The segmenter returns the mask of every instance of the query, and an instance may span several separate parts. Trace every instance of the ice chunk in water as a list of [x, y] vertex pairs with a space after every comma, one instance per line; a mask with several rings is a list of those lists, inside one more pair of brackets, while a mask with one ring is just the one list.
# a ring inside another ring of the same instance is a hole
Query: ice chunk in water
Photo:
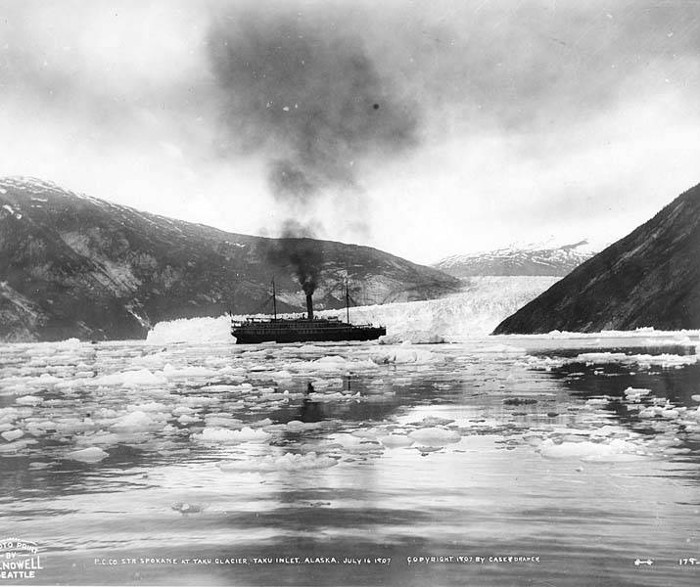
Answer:
[[539, 451], [544, 457], [554, 459], [563, 459], [572, 458], [587, 461], [610, 462], [634, 460], [641, 459], [640, 455], [636, 454], [640, 449], [634, 444], [617, 438], [607, 443], [597, 443], [588, 441], [578, 442], [564, 442], [558, 445], [551, 439], [547, 439], [541, 445]]
[[76, 436], [74, 439], [77, 445], [90, 445], [95, 446], [99, 445], [104, 446], [116, 445], [122, 438], [117, 434], [106, 432], [97, 432], [93, 433], [89, 433], [81, 436]]
[[670, 402], [666, 402], [665, 404], [649, 406], [639, 411], [639, 418], [657, 418], [657, 417], [674, 420], [680, 418], [687, 410], [686, 408], [673, 406]]
[[138, 432], [147, 431], [159, 427], [159, 425], [151, 416], [140, 410], [136, 410], [118, 419], [112, 426], [112, 428], [120, 432]]
[[93, 463], [98, 462], [109, 456], [109, 454], [103, 450], [97, 447], [91, 447], [71, 452], [66, 455], [66, 458], [73, 460], [89, 463]]
[[184, 502], [179, 502], [175, 504], [170, 508], [183, 514], [187, 514], [200, 513], [203, 511], [204, 507], [198, 504], [191, 504]]
[[402, 347], [390, 351], [372, 355], [371, 360], [378, 364], [395, 364], [418, 363], [427, 363], [434, 360], [434, 355], [431, 351], [414, 349]]
[[243, 427], [243, 420], [237, 419], [225, 414], [210, 414], [205, 417], [206, 426], [210, 428], [222, 428], [239, 429]]
[[286, 471], [311, 470], [327, 468], [332, 467], [338, 463], [335, 459], [325, 456], [319, 456], [314, 452], [310, 452], [304, 455], [290, 453], [286, 453], [280, 457], [268, 456], [263, 457], [254, 461], [239, 461], [223, 462], [218, 465], [222, 471], [243, 472], [268, 472], [281, 470]]
[[193, 366], [189, 366], [177, 369], [170, 364], [166, 364], [161, 372], [163, 376], [169, 379], [179, 379], [206, 378], [216, 376], [218, 371], [203, 367]]
[[0, 408], [0, 424], [12, 422], [20, 416], [20, 411], [16, 408], [10, 407], [5, 408]]
[[426, 416], [423, 420], [418, 423], [419, 427], [426, 428], [444, 426], [454, 423], [455, 419], [443, 418], [435, 416]]
[[120, 385], [124, 387], [158, 386], [167, 384], [167, 378], [157, 375], [146, 369], [142, 369], [135, 371], [128, 371], [102, 376], [89, 381], [89, 384], [93, 386], [116, 386]]
[[423, 428], [410, 433], [409, 436], [414, 441], [427, 446], [443, 446], [449, 444], [456, 443], [461, 440], [461, 436], [458, 432], [435, 427], [431, 427], [429, 428]]
[[321, 422], [310, 422], [306, 423], [298, 420], [294, 420], [287, 423], [286, 427], [288, 431], [294, 433], [298, 433], [306, 430], [310, 430], [322, 428], [325, 425]]
[[629, 387], [623, 391], [628, 401], [637, 403], [641, 401], [641, 398], [650, 394], [652, 390], [641, 388], [637, 388]]
[[182, 415], [191, 415], [196, 411], [191, 408], [187, 406], [177, 406], [172, 410], [172, 414], [177, 417], [181, 416]]
[[392, 345], [407, 342], [411, 344], [441, 344], [446, 342], [444, 337], [435, 333], [419, 331], [410, 331], [381, 336], [377, 342], [381, 345]]
[[43, 398], [37, 396], [29, 395], [25, 395], [27, 396], [18, 397], [15, 401], [17, 404], [22, 405], [34, 406], [38, 405], [43, 402]]
[[346, 365], [347, 361], [344, 357], [337, 355], [328, 355], [317, 360], [316, 363], [318, 365], [322, 365], [330, 367], [331, 369], [342, 368]]
[[264, 431], [259, 429], [255, 430], [249, 427], [245, 427], [240, 430], [232, 430], [224, 428], [214, 427], [207, 427], [199, 434], [193, 434], [191, 438], [204, 442], [242, 443], [245, 442], [264, 442], [270, 438], [270, 435]]
[[12, 429], [14, 430], [9, 430], [0, 434], [3, 438], [9, 442], [13, 441], [20, 438], [24, 435], [24, 431], [17, 429]]
[[411, 446], [415, 441], [405, 435], [399, 434], [389, 434], [391, 435], [381, 436], [378, 439], [383, 445], [390, 448]]
[[162, 403], [153, 401], [143, 404], [133, 405], [127, 406], [127, 410], [131, 412], [142, 411], [140, 412], [159, 413], [170, 413], [171, 408]]

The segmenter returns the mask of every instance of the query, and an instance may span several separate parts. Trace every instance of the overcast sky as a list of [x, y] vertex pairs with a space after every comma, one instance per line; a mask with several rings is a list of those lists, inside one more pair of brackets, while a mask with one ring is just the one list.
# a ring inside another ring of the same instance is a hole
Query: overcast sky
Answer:
[[418, 262], [433, 262], [446, 255], [550, 239], [563, 243], [587, 238], [599, 244], [619, 239], [700, 179], [700, 2], [693, 0], [522, 1], [408, 0], [297, 1], [133, 0], [0, 1], [0, 134], [3, 140], [0, 175], [31, 175], [111, 201], [236, 232], [276, 236], [293, 226], [317, 237], [371, 245]]

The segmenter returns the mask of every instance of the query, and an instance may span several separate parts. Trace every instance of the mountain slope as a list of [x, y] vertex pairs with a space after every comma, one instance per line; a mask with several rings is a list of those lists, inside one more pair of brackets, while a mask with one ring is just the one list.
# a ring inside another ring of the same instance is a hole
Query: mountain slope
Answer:
[[460, 279], [475, 276], [565, 276], [594, 254], [586, 240], [577, 243], [561, 246], [555, 246], [537, 245], [525, 247], [518, 247], [514, 246], [478, 254], [454, 255], [446, 258], [432, 265], [435, 268]]
[[671, 330], [700, 328], [700, 184], [679, 196], [649, 221], [583, 264], [544, 293], [502, 322], [493, 334], [524, 333], [540, 333], [558, 330], [589, 332], [604, 330], [625, 330], [643, 327]]
[[347, 275], [355, 303], [378, 303], [434, 298], [458, 290], [457, 279], [372, 248], [311, 239], [270, 239], [228, 233], [205, 226], [166, 218], [70, 192], [47, 182], [25, 178], [0, 179], [0, 340], [55, 340], [70, 337], [85, 339], [142, 338], [155, 322], [176, 318], [220, 315], [233, 305], [237, 313], [259, 312], [270, 295], [270, 279], [275, 275], [279, 311], [302, 311], [305, 307], [304, 295], [291, 267], [273, 263], [271, 253], [301, 245], [321, 252], [320, 279], [313, 299], [318, 309], [344, 306], [344, 283]]

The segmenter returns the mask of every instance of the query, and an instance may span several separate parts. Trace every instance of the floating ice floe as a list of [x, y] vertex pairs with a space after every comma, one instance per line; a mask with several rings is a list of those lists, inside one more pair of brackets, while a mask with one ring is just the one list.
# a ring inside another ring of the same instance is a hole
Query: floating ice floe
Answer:
[[423, 428], [430, 428], [442, 426], [446, 426], [455, 422], [455, 420], [450, 418], [443, 418], [436, 416], [427, 416], [417, 423], [417, 425]]
[[196, 366], [190, 366], [179, 368], [175, 368], [170, 364], [166, 364], [163, 369], [159, 374], [169, 380], [208, 378], [214, 377], [220, 374], [218, 370]]
[[414, 441], [426, 446], [444, 446], [448, 444], [456, 443], [461, 440], [461, 436], [458, 432], [435, 427], [431, 427], [421, 429], [411, 432], [408, 436]]
[[491, 353], [513, 355], [525, 355], [527, 352], [525, 348], [510, 345], [502, 344], [496, 344], [479, 348], [478, 351], [485, 353]]
[[320, 429], [324, 427], [324, 422], [303, 422], [298, 420], [294, 420], [286, 423], [286, 430], [293, 433], [298, 433], [310, 430], [316, 430]]
[[660, 405], [652, 405], [644, 408], [639, 411], [638, 416], [641, 418], [659, 418], [675, 420], [681, 417], [688, 409], [684, 407], [677, 407], [667, 401]]
[[640, 402], [642, 398], [651, 394], [651, 389], [627, 387], [624, 391], [626, 400], [632, 402], [636, 403]]
[[316, 392], [326, 391], [331, 389], [342, 390], [343, 386], [343, 379], [339, 377], [329, 377], [324, 379], [316, 378], [311, 382], [313, 387]]
[[262, 472], [314, 470], [328, 468], [336, 465], [337, 461], [330, 457], [317, 455], [314, 451], [303, 455], [299, 454], [287, 453], [279, 457], [275, 457], [270, 455], [251, 461], [232, 461], [219, 463], [218, 466], [222, 471], [233, 472]]
[[33, 439], [29, 439], [25, 437], [25, 438], [2, 444], [0, 442], [0, 453], [18, 453], [29, 446], [37, 443], [37, 440]]
[[390, 435], [379, 436], [378, 439], [381, 444], [389, 448], [393, 448], [406, 447], [411, 446], [415, 441], [407, 435], [401, 434], [388, 434]]
[[20, 438], [24, 436], [24, 432], [19, 429], [13, 429], [1, 433], [0, 436], [2, 436], [6, 441], [11, 442]]
[[654, 365], [663, 368], [681, 367], [694, 364], [698, 362], [698, 355], [657, 354], [659, 355], [642, 354], [634, 354], [628, 355], [624, 353], [610, 352], [591, 352], [580, 354], [576, 357], [566, 362], [582, 362], [588, 364], [605, 364], [609, 363], [636, 364], [643, 369], [647, 369]]
[[195, 413], [195, 410], [190, 407], [186, 406], [178, 405], [177, 407], [173, 408], [171, 412], [173, 416], [178, 417], [184, 415], [191, 415]]
[[175, 504], [170, 508], [185, 515], [190, 514], [194, 514], [201, 513], [204, 509], [202, 505], [196, 504], [192, 504], [184, 502], [179, 502]]
[[239, 430], [243, 427], [243, 421], [235, 418], [228, 414], [221, 414], [218, 413], [214, 414], [207, 414], [205, 417], [205, 421], [207, 428], [225, 428]]
[[168, 414], [172, 411], [170, 407], [160, 402], [151, 401], [153, 402], [150, 402], [134, 405], [127, 406], [127, 410], [130, 412], [134, 412], [138, 411], [150, 413], [155, 413]]
[[199, 433], [192, 434], [191, 438], [198, 441], [205, 442], [211, 442], [232, 443], [234, 444], [248, 442], [265, 442], [271, 437], [268, 433], [260, 429], [253, 429], [249, 427], [245, 427], [240, 430], [233, 430], [225, 428], [215, 427], [206, 427]]
[[[678, 354], [664, 353], [655, 355], [647, 354], [627, 354], [623, 352], [612, 352], [606, 351], [592, 352], [579, 353], [575, 357], [530, 355], [521, 359], [526, 367], [550, 371], [567, 365], [583, 363], [588, 366], [601, 366], [611, 364], [617, 364], [631, 366], [640, 371], [645, 371], [655, 368], [669, 369], [674, 368], [678, 369], [690, 365], [696, 364], [700, 357], [696, 354]], [[596, 374], [604, 374], [603, 368]]]
[[42, 397], [30, 395], [25, 396], [17, 397], [15, 401], [18, 405], [36, 406], [40, 404], [44, 401]]
[[402, 347], [384, 352], [376, 353], [371, 356], [372, 361], [377, 364], [397, 364], [420, 363], [429, 363], [435, 359], [435, 355], [430, 351]]
[[446, 342], [445, 338], [438, 334], [420, 331], [414, 331], [410, 332], [406, 332], [383, 335], [378, 340], [379, 345], [390, 345], [399, 344], [404, 342], [408, 342], [412, 344], [442, 344]]
[[124, 440], [123, 435], [114, 433], [97, 431], [93, 433], [88, 433], [84, 435], [78, 435], [73, 438], [74, 442], [78, 445], [86, 445], [84, 444], [95, 446], [99, 445], [104, 446], [113, 446]]
[[58, 434], [68, 436], [77, 433], [89, 431], [95, 429], [95, 422], [90, 418], [82, 418], [64, 417], [59, 419], [56, 419], [53, 425]]
[[109, 456], [109, 454], [103, 450], [97, 447], [90, 447], [87, 448], [71, 452], [66, 455], [67, 459], [90, 463], [95, 463], [100, 461]]
[[323, 365], [328, 367], [332, 370], [345, 367], [348, 361], [347, 359], [339, 355], [327, 355], [315, 361], [316, 365]]
[[136, 410], [119, 418], [112, 424], [112, 428], [119, 432], [144, 432], [162, 428], [164, 423], [158, 416], [161, 416], [158, 413], [150, 415], [140, 410]]
[[602, 442], [598, 443], [589, 441], [556, 443], [551, 439], [547, 439], [539, 446], [539, 452], [543, 457], [553, 459], [579, 459], [584, 461], [603, 462], [620, 462], [640, 460], [645, 457], [639, 454], [640, 450], [636, 444], [620, 439], [614, 439], [608, 442]]
[[20, 409], [13, 407], [8, 407], [4, 408], [0, 408], [0, 424], [12, 422], [20, 417], [22, 413]]
[[157, 375], [146, 369], [141, 370], [120, 372], [102, 376], [89, 380], [86, 384], [93, 386], [103, 386], [107, 387], [112, 386], [135, 387], [150, 386], [159, 386], [167, 384], [167, 378]]

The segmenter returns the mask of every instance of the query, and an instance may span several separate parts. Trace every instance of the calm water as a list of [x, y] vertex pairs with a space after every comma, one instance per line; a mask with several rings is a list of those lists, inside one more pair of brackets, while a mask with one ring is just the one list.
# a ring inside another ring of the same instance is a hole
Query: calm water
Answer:
[[[0, 584], [38, 584], [417, 585], [694, 585], [700, 583], [700, 369], [693, 339], [650, 339], [491, 338], [458, 345], [390, 347], [367, 344], [321, 346], [150, 345], [139, 343], [5, 345], [0, 347], [0, 537], [36, 542], [41, 562], [33, 579], [0, 579]], [[698, 558], [698, 567], [680, 561]]]

